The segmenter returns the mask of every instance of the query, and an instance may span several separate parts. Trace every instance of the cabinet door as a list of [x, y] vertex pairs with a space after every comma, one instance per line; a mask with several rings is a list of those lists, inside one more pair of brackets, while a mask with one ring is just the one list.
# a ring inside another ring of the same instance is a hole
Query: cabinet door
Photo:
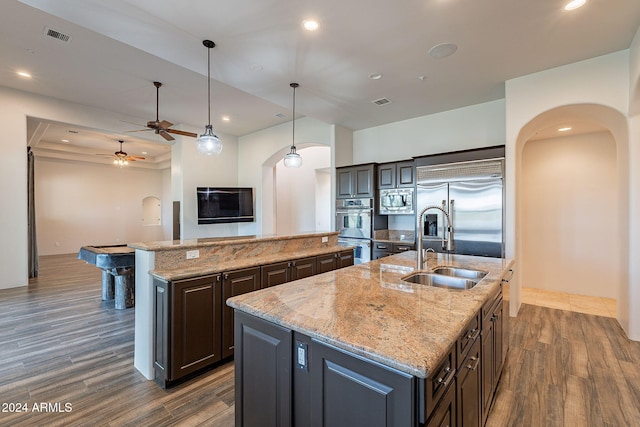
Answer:
[[377, 172], [378, 180], [378, 189], [392, 189], [396, 187], [396, 163], [389, 163], [387, 164], [378, 165], [378, 174]]
[[481, 365], [482, 381], [482, 414], [483, 420], [487, 419], [493, 395], [492, 391], [493, 387], [493, 364], [495, 339], [495, 331], [493, 323], [489, 321], [486, 321], [483, 327], [481, 338], [482, 361]]
[[316, 274], [316, 257], [311, 257], [307, 258], [291, 261], [291, 280], [296, 280], [312, 276]]
[[396, 185], [398, 188], [405, 187], [413, 187], [415, 184], [415, 169], [413, 161], [407, 161], [403, 162], [398, 162], [396, 165]]
[[176, 281], [172, 282], [172, 301], [171, 305], [173, 322], [170, 337], [171, 366], [167, 380], [171, 381], [207, 366], [221, 359], [220, 328], [221, 317], [220, 312], [222, 306], [220, 274], [201, 278]]
[[247, 427], [287, 427], [292, 425], [292, 332], [277, 325], [237, 311], [235, 315], [237, 352], [234, 357], [235, 369], [235, 425]]
[[328, 345], [313, 340], [310, 352], [309, 371], [311, 378], [311, 419], [303, 425], [330, 427], [349, 426], [365, 426], [369, 427], [384, 426], [415, 426], [414, 411], [415, 406], [414, 399], [415, 382], [412, 376], [360, 358]]
[[492, 320], [494, 324], [494, 341], [493, 374], [492, 389], [494, 392], [503, 367], [503, 363], [505, 355], [503, 355], [503, 341], [504, 333], [503, 335], [504, 323], [504, 306], [503, 301], [501, 298], [492, 316]]
[[456, 386], [454, 381], [448, 388], [447, 392], [444, 396], [428, 422], [426, 427], [457, 427], [456, 394]]
[[479, 366], [481, 361], [480, 339], [476, 341], [468, 355], [460, 367], [456, 378], [457, 388], [457, 402], [458, 424], [461, 427], [476, 427], [480, 426], [482, 421], [481, 400], [481, 379]]
[[233, 309], [225, 303], [228, 298], [260, 289], [260, 267], [255, 267], [246, 269], [228, 272], [223, 274], [222, 299], [223, 312], [222, 325], [222, 357], [225, 358], [233, 355], [234, 349], [234, 340]]
[[354, 250], [346, 250], [338, 253], [337, 264], [337, 268], [343, 268], [345, 267], [354, 265]]
[[316, 273], [319, 274], [337, 269], [337, 254], [332, 253], [330, 254], [320, 255], [316, 257]]
[[289, 262], [280, 262], [282, 263], [277, 263], [261, 266], [261, 288], [265, 288], [285, 283], [290, 280], [290, 275]]
[[344, 168], [340, 169], [337, 169], [336, 173], [337, 187], [336, 198], [349, 198], [353, 197], [354, 193], [353, 188], [354, 190], [355, 183], [354, 170], [351, 168]]
[[372, 198], [374, 195], [374, 186], [373, 179], [374, 165], [368, 165], [366, 166], [356, 167], [355, 170], [355, 189], [354, 187], [356, 197], [368, 197]]

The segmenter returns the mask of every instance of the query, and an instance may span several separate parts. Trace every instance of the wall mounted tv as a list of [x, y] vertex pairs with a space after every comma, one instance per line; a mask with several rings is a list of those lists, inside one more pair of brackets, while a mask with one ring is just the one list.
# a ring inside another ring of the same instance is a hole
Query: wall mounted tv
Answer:
[[242, 222], [254, 222], [254, 212], [253, 193], [252, 188], [232, 187], [197, 187], [198, 224], [208, 224]]

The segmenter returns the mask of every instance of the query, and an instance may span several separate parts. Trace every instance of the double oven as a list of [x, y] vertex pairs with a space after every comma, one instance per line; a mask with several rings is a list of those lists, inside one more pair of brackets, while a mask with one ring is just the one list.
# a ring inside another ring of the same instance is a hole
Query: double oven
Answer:
[[386, 217], [381, 217], [374, 214], [374, 210], [373, 199], [367, 198], [359, 199], [340, 199], [336, 200], [336, 229], [339, 233], [338, 238], [338, 244], [345, 246], [351, 246], [355, 247], [354, 256], [354, 263], [358, 264], [370, 261], [373, 230], [383, 227], [386, 228], [386, 224], [381, 224], [382, 221], [386, 222]]

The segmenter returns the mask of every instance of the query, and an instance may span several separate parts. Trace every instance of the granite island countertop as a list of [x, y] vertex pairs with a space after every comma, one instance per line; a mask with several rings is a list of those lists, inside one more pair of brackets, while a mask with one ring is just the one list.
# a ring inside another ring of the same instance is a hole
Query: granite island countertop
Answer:
[[456, 340], [467, 324], [487, 300], [498, 292], [502, 278], [513, 265], [513, 260], [446, 254], [429, 254], [425, 270], [431, 270], [437, 266], [447, 265], [488, 271], [487, 276], [472, 289], [464, 291], [444, 289], [405, 282], [400, 279], [415, 270], [416, 252], [410, 251], [381, 259], [230, 298], [226, 303], [231, 307], [391, 367], [421, 378], [428, 377]]

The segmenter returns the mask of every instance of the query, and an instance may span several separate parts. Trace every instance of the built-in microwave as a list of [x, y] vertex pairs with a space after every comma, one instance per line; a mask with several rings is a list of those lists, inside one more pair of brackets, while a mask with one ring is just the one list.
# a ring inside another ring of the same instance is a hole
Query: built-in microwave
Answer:
[[414, 188], [401, 188], [399, 189], [385, 189], [379, 190], [378, 212], [383, 215], [396, 214], [414, 214]]

